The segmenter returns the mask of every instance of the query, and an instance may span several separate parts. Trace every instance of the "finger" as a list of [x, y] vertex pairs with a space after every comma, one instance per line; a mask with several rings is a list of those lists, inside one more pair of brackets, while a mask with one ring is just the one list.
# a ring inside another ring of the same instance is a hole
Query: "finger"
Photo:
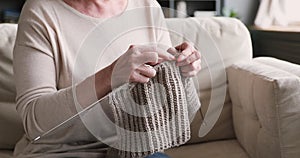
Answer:
[[175, 60], [175, 57], [171, 54], [169, 53], [165, 50], [159, 46], [157, 45], [144, 45], [139, 47], [139, 51], [143, 53], [146, 52], [156, 52], [160, 58], [163, 58], [165, 60]]
[[185, 42], [181, 43], [181, 44], [176, 46], [175, 48], [178, 50], [182, 50], [181, 51], [187, 48], [189, 44], [188, 42]]
[[188, 65], [198, 60], [200, 60], [201, 56], [199, 52], [198, 51], [194, 51], [191, 55], [187, 57], [183, 60], [177, 63], [177, 66], [183, 66]]
[[185, 55], [181, 54], [181, 53], [180, 49], [176, 50], [178, 49], [175, 49], [180, 47], [178, 45], [176, 48], [172, 47], [167, 50], [170, 54], [174, 55], [177, 59], [177, 62], [179, 62], [185, 59], [187, 57]]
[[156, 71], [153, 67], [149, 65], [144, 64], [140, 66], [137, 70], [140, 74], [148, 78], [151, 78], [155, 76], [156, 75]]
[[146, 63], [147, 65], [154, 66], [163, 62], [167, 60], [164, 59], [159, 57], [158, 60], [158, 62], [157, 63], [149, 62], [151, 63]]
[[186, 42], [182, 43], [183, 44], [176, 46], [178, 47], [174, 47], [178, 50], [181, 51], [181, 54], [178, 56], [177, 61], [180, 62], [184, 60], [185, 58], [186, 60], [186, 57], [190, 56], [195, 50], [193, 45], [187, 42]]
[[144, 76], [137, 72], [133, 72], [130, 77], [129, 81], [132, 82], [141, 83], [145, 83], [149, 82], [150, 79], [148, 77]]
[[171, 54], [164, 50], [158, 48], [157, 51], [159, 57], [165, 60], [170, 61], [175, 60], [176, 59], [174, 55]]
[[157, 53], [155, 52], [144, 52], [142, 53], [141, 53], [137, 56], [135, 60], [136, 60], [136, 61], [139, 65], [139, 66], [144, 64], [147, 63], [154, 63], [152, 64], [158, 63], [158, 58], [159, 58]]
[[186, 73], [192, 71], [200, 71], [201, 69], [201, 61], [199, 60], [195, 61], [194, 63], [184, 66], [180, 67], [180, 69], [182, 73]]
[[182, 51], [180, 52], [186, 56], [188, 56], [194, 51], [194, 47], [192, 43], [187, 42], [183, 42], [183, 43], [175, 47], [177, 50]]
[[193, 46], [189, 45], [186, 49], [182, 50], [181, 54], [186, 55], [184, 56], [188, 56], [192, 54], [194, 50], [195, 50]]
[[173, 47], [171, 47], [166, 51], [176, 57], [180, 55], [180, 52], [176, 49]]

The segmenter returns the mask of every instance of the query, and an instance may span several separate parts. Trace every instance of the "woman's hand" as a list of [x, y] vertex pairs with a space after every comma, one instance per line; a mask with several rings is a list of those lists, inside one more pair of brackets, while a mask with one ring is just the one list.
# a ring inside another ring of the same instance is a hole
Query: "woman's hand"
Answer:
[[183, 43], [179, 45], [174, 48], [172, 47], [168, 49], [168, 52], [176, 56], [177, 56], [176, 63], [177, 61], [176, 65], [180, 67], [182, 75], [186, 77], [192, 77], [196, 75], [201, 69], [201, 54], [197, 51], [193, 45], [193, 44], [186, 42]]
[[113, 88], [117, 87], [125, 83], [129, 82], [133, 82], [144, 83], [148, 82], [150, 78], [154, 77], [156, 74], [156, 72], [153, 66], [160, 63], [164, 61], [173, 60], [175, 60], [175, 57], [164, 50], [155, 45], [131, 45], [128, 50], [111, 65], [112, 69], [111, 84]]

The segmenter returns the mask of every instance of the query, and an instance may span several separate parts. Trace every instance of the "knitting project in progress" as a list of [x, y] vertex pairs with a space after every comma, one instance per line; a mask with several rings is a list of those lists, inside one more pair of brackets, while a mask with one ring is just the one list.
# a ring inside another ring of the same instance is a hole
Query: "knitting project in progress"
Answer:
[[182, 77], [179, 68], [175, 64], [175, 62], [164, 62], [154, 67], [157, 72], [155, 77], [145, 84], [137, 83], [132, 83], [126, 84], [112, 91], [109, 95], [109, 100], [114, 116], [117, 134], [117, 149], [113, 149], [108, 153], [113, 153], [118, 156], [111, 156], [111, 157], [134, 158], [141, 158], [159, 151], [183, 144], [190, 139], [190, 124], [196, 112], [200, 107], [200, 102], [193, 82], [191, 78], [186, 78]]

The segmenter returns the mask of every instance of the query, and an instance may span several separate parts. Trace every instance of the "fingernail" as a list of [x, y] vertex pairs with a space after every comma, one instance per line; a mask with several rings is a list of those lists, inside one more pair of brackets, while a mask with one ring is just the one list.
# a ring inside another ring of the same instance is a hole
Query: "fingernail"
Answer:
[[177, 59], [178, 63], [179, 62], [185, 59], [185, 56], [184, 55], [180, 55]]
[[165, 60], [161, 58], [157, 60], [159, 61], [156, 63], [161, 63]]
[[175, 56], [172, 55], [168, 58], [171, 60], [175, 60], [176, 59]]

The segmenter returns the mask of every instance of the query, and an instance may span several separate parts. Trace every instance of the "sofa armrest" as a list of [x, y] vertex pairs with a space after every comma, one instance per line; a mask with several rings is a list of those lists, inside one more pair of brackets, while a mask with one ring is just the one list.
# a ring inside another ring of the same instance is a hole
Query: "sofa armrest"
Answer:
[[230, 96], [233, 104], [233, 115], [234, 129], [238, 140], [243, 147], [252, 158], [298, 158], [300, 154], [300, 96], [300, 78], [292, 73], [278, 69], [274, 67], [253, 61], [249, 63], [239, 63], [234, 65], [227, 69]]

